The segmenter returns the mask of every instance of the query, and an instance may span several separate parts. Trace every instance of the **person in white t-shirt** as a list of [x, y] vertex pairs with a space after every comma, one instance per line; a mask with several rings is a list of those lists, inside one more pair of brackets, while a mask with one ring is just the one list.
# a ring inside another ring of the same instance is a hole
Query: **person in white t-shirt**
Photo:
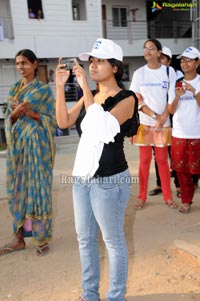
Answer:
[[149, 39], [144, 44], [144, 57], [147, 62], [148, 63], [134, 72], [131, 84], [130, 89], [135, 92], [138, 98], [139, 102], [140, 125], [135, 138], [135, 144], [139, 146], [140, 159], [139, 174], [139, 190], [138, 201], [135, 205], [135, 209], [142, 209], [146, 201], [150, 165], [152, 157], [152, 146], [154, 146], [155, 156], [161, 180], [161, 185], [165, 203], [171, 208], [177, 208], [177, 204], [173, 200], [170, 185], [170, 171], [168, 161], [168, 146], [171, 142], [171, 129], [168, 111], [167, 108], [167, 99], [174, 99], [175, 91], [176, 74], [173, 68], [169, 66], [169, 76], [167, 73], [167, 67], [160, 63], [160, 58], [162, 51], [162, 45], [157, 39]]
[[182, 71], [184, 72], [184, 78], [182, 82], [179, 82], [176, 88], [176, 94], [174, 99], [170, 99], [168, 107], [170, 113], [173, 114], [173, 127], [172, 134], [171, 157], [172, 168], [176, 170], [181, 190], [182, 205], [179, 211], [182, 213], [189, 213], [194, 195], [195, 185], [192, 179], [192, 174], [200, 174], [200, 75], [197, 74], [197, 69], [200, 63], [200, 52], [194, 47], [188, 47], [182, 54], [176, 57], [180, 59]]
[[[168, 66], [172, 65], [171, 64], [172, 58], [172, 54], [171, 50], [168, 47], [164, 46], [162, 48], [162, 52], [160, 57], [160, 61], [163, 65]], [[156, 161], [155, 162], [156, 180], [157, 186], [150, 190], [149, 195], [152, 196], [162, 193], [161, 182], [161, 180], [159, 174], [158, 167]], [[171, 169], [170, 174], [173, 176], [174, 180], [174, 184], [176, 188], [176, 196], [179, 198], [181, 198], [180, 186], [179, 185], [178, 178], [175, 171]], [[170, 158], [170, 151], [171, 147], [169, 146], [168, 145], [168, 150], [169, 156]], [[172, 115], [170, 115], [171, 124], [172, 126]], [[169, 68], [167, 68], [167, 74], [169, 74]], [[176, 74], [177, 76], [177, 73]]]

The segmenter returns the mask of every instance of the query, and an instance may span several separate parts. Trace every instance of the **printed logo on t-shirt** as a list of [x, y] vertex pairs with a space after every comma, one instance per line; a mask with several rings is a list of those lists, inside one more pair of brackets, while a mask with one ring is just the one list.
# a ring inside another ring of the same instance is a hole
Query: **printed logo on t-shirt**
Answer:
[[[196, 100], [192, 93], [190, 91], [190, 95], [184, 95], [180, 97], [180, 101], [190, 101], [195, 99]], [[189, 90], [188, 93], [186, 94], [189, 94]]]
[[144, 87], [142, 86], [147, 87], [160, 87], [160, 83], [141, 83], [141, 85], [139, 86]]
[[162, 84], [161, 85], [163, 89], [167, 89], [168, 87], [168, 82], [166, 81], [162, 81]]

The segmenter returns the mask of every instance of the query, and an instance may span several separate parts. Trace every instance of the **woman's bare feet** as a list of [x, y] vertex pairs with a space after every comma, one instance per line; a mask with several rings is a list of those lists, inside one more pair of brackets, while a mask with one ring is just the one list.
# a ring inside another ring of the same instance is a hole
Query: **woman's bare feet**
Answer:
[[167, 200], [166, 202], [165, 200], [166, 205], [171, 208], [173, 209], [177, 209], [178, 207], [177, 203], [175, 201], [171, 200]]
[[21, 227], [14, 237], [11, 243], [8, 244], [1, 248], [0, 249], [0, 256], [4, 255], [17, 251], [24, 250], [25, 248], [25, 243], [24, 238], [22, 234], [22, 229]]

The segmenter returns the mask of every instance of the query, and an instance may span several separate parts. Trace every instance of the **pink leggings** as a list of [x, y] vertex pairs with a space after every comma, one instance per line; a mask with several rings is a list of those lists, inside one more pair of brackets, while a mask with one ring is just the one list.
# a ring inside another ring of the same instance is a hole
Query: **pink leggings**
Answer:
[[[154, 145], [155, 153], [155, 159], [158, 166], [159, 173], [161, 180], [161, 185], [162, 191], [163, 193], [164, 201], [172, 200], [172, 195], [170, 185], [170, 171], [168, 161], [168, 147], [155, 147]], [[152, 146], [140, 146], [139, 149], [140, 156], [139, 175], [139, 193], [138, 198], [144, 201], [146, 201], [147, 192], [148, 186], [148, 182], [150, 165], [152, 157]]]

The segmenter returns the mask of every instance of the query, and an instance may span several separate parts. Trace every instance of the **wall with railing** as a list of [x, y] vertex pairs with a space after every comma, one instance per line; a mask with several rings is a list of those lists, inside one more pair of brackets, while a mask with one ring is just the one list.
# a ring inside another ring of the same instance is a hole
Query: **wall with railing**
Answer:
[[193, 40], [194, 46], [198, 49], [200, 49], [200, 17], [199, 17], [194, 20], [193, 29]]
[[127, 25], [128, 26], [121, 27], [113, 26], [113, 20], [104, 20], [103, 22], [103, 26], [104, 30], [105, 38], [107, 38], [115, 40], [125, 40], [142, 39], [146, 39], [147, 35], [147, 22], [145, 21], [130, 22], [130, 21], [126, 23]]
[[[154, 20], [148, 21], [127, 21], [125, 26], [117, 27], [119, 26], [113, 26], [113, 20], [103, 20], [102, 22], [103, 34], [105, 38], [116, 40], [126, 40], [130, 41], [135, 40], [143, 40], [149, 38], [159, 38], [166, 39], [164, 38], [170, 39], [187, 38], [192, 36], [192, 21], [184, 21], [162, 22], [158, 22]], [[12, 23], [11, 17], [0, 17], [0, 26], [2, 26], [4, 38], [8, 38], [10, 39], [14, 38]]]
[[154, 20], [150, 21], [127, 21], [126, 24], [128, 26], [113, 26], [113, 20], [104, 20], [103, 23], [104, 33], [104, 37], [107, 38], [117, 40], [127, 40], [129, 41], [150, 38], [160, 38], [164, 39], [169, 38], [169, 39], [188, 38], [192, 36], [192, 21], [184, 21], [162, 22], [158, 22]]

